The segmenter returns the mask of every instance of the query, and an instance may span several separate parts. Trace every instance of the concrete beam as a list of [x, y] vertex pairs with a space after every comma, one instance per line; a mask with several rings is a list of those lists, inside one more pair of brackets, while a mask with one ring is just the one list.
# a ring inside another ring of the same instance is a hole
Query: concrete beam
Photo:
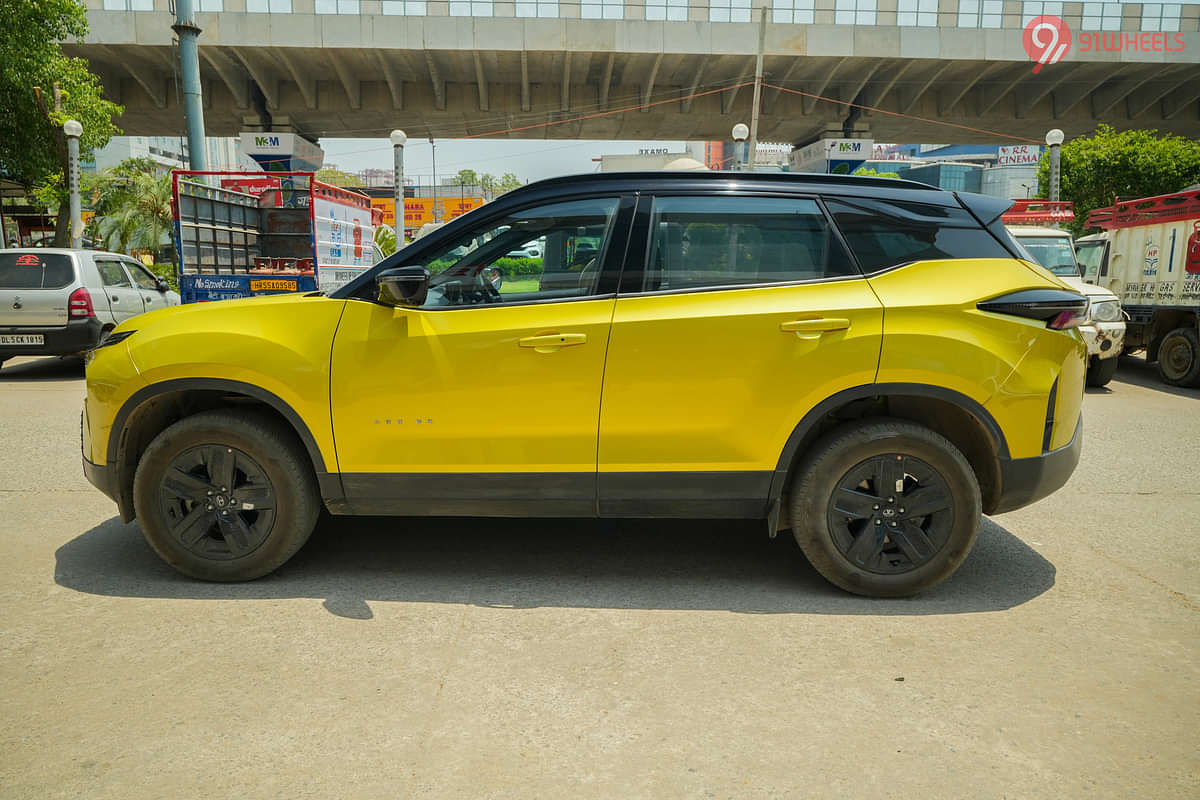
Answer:
[[300, 61], [300, 56], [289, 51], [289, 48], [275, 48], [272, 53], [285, 67], [298, 87], [308, 109], [316, 109], [318, 104], [317, 85], [315, 73], [307, 73]]
[[1114, 80], [1091, 94], [1092, 116], [1099, 120], [1112, 108], [1123, 101], [1162, 70], [1156, 68], [1152, 68], [1135, 76]]
[[96, 46], [107, 54], [113, 62], [121, 65], [127, 72], [143, 89], [157, 108], [165, 109], [167, 105], [167, 78], [161, 68], [150, 64], [138, 58], [131, 58], [127, 52], [116, 53], [113, 49], [103, 45]]
[[[873, 65], [859, 71], [856, 79], [853, 83], [849, 84], [849, 90], [845, 94], [845, 99], [850, 102], [859, 103], [859, 95], [864, 89], [872, 77], [883, 67], [886, 62], [881, 60]], [[847, 114], [855, 109], [847, 106], [842, 106], [842, 111]]]
[[[777, 78], [772, 76], [767, 82], [786, 87], [794, 72], [799, 69], [805, 58], [797, 56], [792, 58], [786, 70]], [[781, 89], [771, 89], [765, 92], [763, 99], [763, 112], [768, 114], [772, 112], [782, 93]], [[706, 60], [701, 60], [701, 73], [702, 71]]]
[[953, 65], [948, 61], [937, 65], [927, 73], [923, 79], [917, 79], [912, 88], [900, 91], [900, 112], [906, 114], [914, 108], [937, 79]]
[[956, 87], [938, 91], [937, 97], [938, 101], [937, 105], [939, 117], [948, 115], [963, 97], [981, 81], [986, 76], [994, 73], [1004, 65], [994, 62], [980, 68], [973, 69], [969, 68], [965, 71], [964, 78]]
[[251, 48], [240, 48], [234, 48], [234, 53], [261, 91], [269, 109], [275, 110], [279, 109], [279, 80], [272, 71], [258, 60]]
[[644, 113], [651, 109], [644, 104], [650, 103], [658, 72], [664, 56], [662, 53], [658, 53], [652, 65], [643, 87], [641, 102], [644, 106], [639, 110]]
[[1083, 64], [1068, 65], [1064, 64], [1065, 69], [1056, 69], [1053, 76], [1042, 75], [1032, 80], [1036, 81], [1032, 87], [1026, 82], [1025, 87], [1017, 90], [1017, 99], [1015, 111], [1015, 117], [1020, 120], [1043, 99], [1052, 93], [1056, 88], [1083, 71], [1089, 65]]
[[1099, 74], [1093, 73], [1091, 79], [1085, 79], [1081, 74], [1081, 79], [1068, 89], [1055, 91], [1052, 95], [1052, 114], [1055, 119], [1061, 119], [1073, 108], [1086, 99], [1110, 81], [1110, 72], [1102, 67], [1103, 71]]
[[566, 50], [563, 54], [563, 62], [560, 86], [560, 110], [565, 112], [570, 110], [570, 92], [571, 52]]
[[995, 79], [987, 84], [979, 87], [976, 92], [976, 116], [981, 117], [987, 114], [1004, 98], [1030, 75], [1030, 68], [1025, 64], [1020, 64], [1009, 68], [1001, 74], [996, 75]]
[[[815, 81], [808, 82], [803, 89], [813, 95], [824, 95], [838, 71], [847, 61], [847, 57], [841, 57], [827, 70], [823, 71]], [[818, 101], [817, 97], [801, 96], [801, 111], [806, 116], [812, 113]]]
[[199, 48], [199, 54], [217, 74], [233, 96], [238, 109], [245, 109], [249, 108], [248, 76], [244, 68], [218, 47], [204, 47]]
[[746, 66], [742, 71], [737, 79], [737, 81], [732, 87], [721, 94], [722, 102], [722, 115], [728, 115], [731, 111], [742, 84], [753, 78], [755, 72], [756, 56], [750, 58]]
[[[883, 79], [867, 86], [864, 90], [863, 105], [879, 108], [895, 85], [909, 70], [914, 62], [909, 60], [890, 63]], [[871, 111], [863, 108], [863, 115], [871, 115]]]
[[607, 110], [608, 103], [615, 61], [615, 53], [609, 53], [607, 61], [600, 84], [599, 91], [599, 106], [600, 110]]
[[488, 83], [481, 57], [479, 51], [473, 51], [473, 56], [476, 80], [478, 92], [479, 111], [489, 111]]
[[1181, 114], [1186, 110], [1190, 110], [1194, 120], [1197, 115], [1197, 103], [1200, 99], [1200, 81], [1195, 81], [1175, 90], [1162, 100], [1162, 116], [1164, 120], [1172, 119]]
[[357, 77], [351, 70], [344, 57], [335, 49], [330, 49], [326, 51], [332, 64], [333, 68], [344, 88], [351, 109], [358, 110], [362, 109], [361, 92], [361, 86]]
[[680, 108], [681, 113], [690, 113], [695, 94], [700, 86], [707, 63], [707, 59], [702, 57], [699, 61], [697, 68], [690, 83], [687, 94], [682, 100]]
[[436, 61], [431, 51], [425, 49], [424, 54], [430, 77], [435, 100], [435, 109], [440, 110], [446, 110], [446, 101], [445, 82], [442, 78]]
[[403, 110], [403, 81], [396, 70], [394, 65], [386, 55], [384, 50], [378, 49], [374, 51], [376, 59], [385, 78], [392, 98], [393, 108], [397, 110]]
[[1142, 91], [1138, 92], [1136, 97], [1131, 96], [1127, 100], [1127, 117], [1131, 120], [1144, 113], [1173, 92], [1185, 86], [1192, 78], [1191, 69], [1182, 68], [1173, 74], [1184, 76], [1174, 81], [1157, 81]]
[[[520, 53], [521, 77], [521, 111], [526, 112], [531, 111], [531, 95], [528, 62], [528, 54], [525, 50]], [[610, 65], [611, 63], [611, 54], [610, 56]]]

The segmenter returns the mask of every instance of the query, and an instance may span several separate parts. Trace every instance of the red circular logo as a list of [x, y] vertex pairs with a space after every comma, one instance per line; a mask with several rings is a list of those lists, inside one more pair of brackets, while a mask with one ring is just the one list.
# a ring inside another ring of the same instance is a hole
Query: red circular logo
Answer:
[[1032, 73], [1037, 74], [1044, 65], [1058, 63], [1069, 52], [1072, 42], [1072, 35], [1068, 26], [1060, 17], [1052, 15], [1043, 15], [1033, 18], [1025, 27], [1023, 33], [1023, 45], [1030, 58], [1036, 62]]

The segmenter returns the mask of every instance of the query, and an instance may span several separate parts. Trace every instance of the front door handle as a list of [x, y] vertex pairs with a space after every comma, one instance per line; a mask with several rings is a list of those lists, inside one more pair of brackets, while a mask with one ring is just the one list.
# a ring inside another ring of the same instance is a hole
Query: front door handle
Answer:
[[814, 319], [788, 321], [780, 324], [780, 331], [785, 332], [793, 332], [799, 335], [808, 334], [820, 335], [822, 333], [849, 329], [851, 321], [845, 318], [818, 318]]
[[531, 336], [518, 339], [519, 347], [532, 348], [537, 352], [553, 352], [562, 347], [585, 344], [587, 340], [587, 335], [583, 333], [556, 333]]

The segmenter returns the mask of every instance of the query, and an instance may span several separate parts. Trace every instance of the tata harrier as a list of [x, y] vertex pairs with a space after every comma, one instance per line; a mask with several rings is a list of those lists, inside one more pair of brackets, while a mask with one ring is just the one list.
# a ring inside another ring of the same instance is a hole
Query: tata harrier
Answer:
[[[903, 596], [927, 589], [953, 573], [973, 546], [981, 518], [1033, 503], [1064, 484], [1079, 459], [1086, 347], [1075, 328], [1086, 315], [1087, 301], [1044, 268], [1026, 260], [999, 221], [1009, 202], [897, 180], [820, 175], [656, 172], [598, 174], [545, 180], [511, 192], [410, 244], [327, 297], [319, 292], [180, 306], [124, 322], [90, 355], [82, 430], [83, 470], [168, 563], [191, 577], [220, 581], [250, 580], [279, 568], [305, 543], [322, 508], [333, 514], [761, 519], [769, 534], [789, 528], [811, 564], [836, 586], [863, 595]], [[509, 257], [537, 246], [538, 258]]]

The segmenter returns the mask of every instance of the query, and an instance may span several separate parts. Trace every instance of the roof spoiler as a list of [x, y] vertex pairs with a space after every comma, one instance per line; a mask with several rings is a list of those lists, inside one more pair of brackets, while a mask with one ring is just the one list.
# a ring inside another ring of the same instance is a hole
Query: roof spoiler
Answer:
[[1001, 198], [974, 193], [964, 192], [954, 192], [955, 196], [961, 204], [977, 218], [985, 228], [997, 220], [1014, 205], [1014, 200]]

